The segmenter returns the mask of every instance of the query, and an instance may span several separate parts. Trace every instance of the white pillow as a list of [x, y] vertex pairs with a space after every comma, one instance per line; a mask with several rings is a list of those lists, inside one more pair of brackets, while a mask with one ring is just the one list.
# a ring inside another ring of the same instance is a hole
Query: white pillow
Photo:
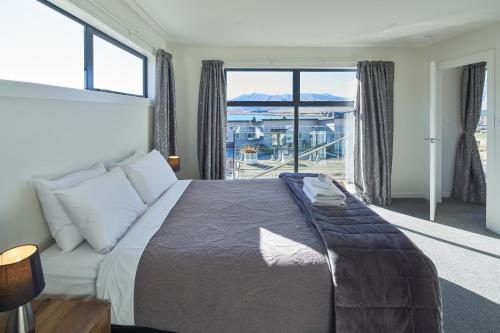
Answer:
[[107, 169], [110, 170], [116, 167], [122, 167], [130, 165], [130, 164], [146, 155], [146, 152], [143, 150], [136, 150], [132, 155], [119, 162], [113, 163], [108, 163], [106, 166]]
[[67, 175], [58, 179], [50, 180], [34, 179], [34, 181], [45, 219], [48, 225], [49, 229], [59, 248], [65, 251], [70, 251], [77, 247], [84, 239], [79, 233], [53, 192], [62, 189], [76, 185], [86, 180], [105, 174], [107, 171], [102, 163], [98, 163], [90, 168]]
[[156, 150], [154, 150], [143, 157], [133, 162], [129, 165], [123, 167], [127, 175], [134, 187], [141, 197], [144, 202], [149, 205], [159, 198], [167, 189], [177, 181], [177, 177], [163, 156]]
[[115, 168], [106, 174], [86, 181], [74, 187], [56, 191], [55, 194], [60, 201], [80, 233], [97, 252], [105, 254], [109, 252], [141, 214], [145, 211], [146, 207], [132, 186], [121, 168]]

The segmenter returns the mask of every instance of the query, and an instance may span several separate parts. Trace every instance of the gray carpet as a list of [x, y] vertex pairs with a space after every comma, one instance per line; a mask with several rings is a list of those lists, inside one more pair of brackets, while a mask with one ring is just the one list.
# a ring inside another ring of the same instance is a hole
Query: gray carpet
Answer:
[[459, 333], [482, 332], [500, 332], [500, 236], [486, 229], [485, 224], [485, 210], [484, 206], [460, 203], [452, 200], [446, 200], [438, 206], [435, 223], [428, 221], [429, 208], [428, 202], [422, 199], [394, 199], [393, 205], [386, 207], [371, 207], [389, 221], [397, 226], [433, 260], [436, 265], [439, 274], [443, 297], [444, 323], [445, 332]]

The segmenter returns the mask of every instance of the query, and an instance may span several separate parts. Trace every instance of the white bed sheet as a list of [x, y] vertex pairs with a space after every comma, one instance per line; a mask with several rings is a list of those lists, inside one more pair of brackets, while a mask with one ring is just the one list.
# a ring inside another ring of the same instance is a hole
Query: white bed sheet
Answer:
[[46, 285], [41, 295], [41, 298], [54, 297], [67, 299], [76, 298], [88, 299], [96, 297], [96, 289], [95, 285], [99, 266], [105, 255], [97, 253], [86, 241], [71, 252], [64, 252], [55, 244], [50, 247], [41, 253], [41, 261]]
[[135, 224], [131, 228], [110, 253], [106, 255], [99, 267], [96, 285], [97, 298], [110, 300], [112, 305], [111, 310], [113, 324], [126, 325], [134, 325], [134, 290], [136, 273], [140, 258], [149, 241], [158, 230], [163, 223], [170, 212], [191, 182], [191, 180], [178, 180], [154, 203], [153, 203]]

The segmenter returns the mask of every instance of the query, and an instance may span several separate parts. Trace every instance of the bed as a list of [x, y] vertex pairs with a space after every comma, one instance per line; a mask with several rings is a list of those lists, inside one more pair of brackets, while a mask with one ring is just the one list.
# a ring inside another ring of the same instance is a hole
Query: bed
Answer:
[[[146, 327], [175, 332], [380, 332], [385, 331], [442, 332], [441, 302], [437, 274], [433, 265], [401, 232], [378, 216], [365, 205], [347, 193], [347, 210], [312, 207], [301, 191], [301, 175], [288, 174], [278, 179], [230, 181], [178, 181], [153, 204], [130, 229], [109, 254], [89, 261], [89, 272], [94, 272], [95, 297], [112, 301], [112, 323], [120, 325]], [[54, 255], [65, 256], [52, 251], [42, 253], [42, 261], [49, 291], [56, 294], [62, 280], [75, 278], [54, 273]]]
[[47, 282], [43, 293], [44, 297], [71, 299], [92, 299], [96, 297], [96, 284], [98, 272], [101, 263], [105, 256], [96, 252], [86, 241], [73, 251], [69, 252], [63, 252], [54, 244], [41, 253], [41, 259], [43, 263], [44, 277]]

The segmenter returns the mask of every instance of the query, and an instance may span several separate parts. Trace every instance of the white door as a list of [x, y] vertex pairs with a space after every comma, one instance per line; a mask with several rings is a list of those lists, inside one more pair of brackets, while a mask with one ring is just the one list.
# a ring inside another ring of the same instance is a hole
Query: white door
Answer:
[[430, 220], [434, 221], [436, 212], [436, 208], [438, 199], [437, 195], [438, 187], [438, 147], [439, 139], [437, 138], [438, 130], [437, 92], [438, 79], [436, 62], [431, 62], [430, 71], [430, 128], [429, 138], [427, 138], [430, 145], [430, 185], [429, 187], [430, 191], [429, 195], [430, 205]]

